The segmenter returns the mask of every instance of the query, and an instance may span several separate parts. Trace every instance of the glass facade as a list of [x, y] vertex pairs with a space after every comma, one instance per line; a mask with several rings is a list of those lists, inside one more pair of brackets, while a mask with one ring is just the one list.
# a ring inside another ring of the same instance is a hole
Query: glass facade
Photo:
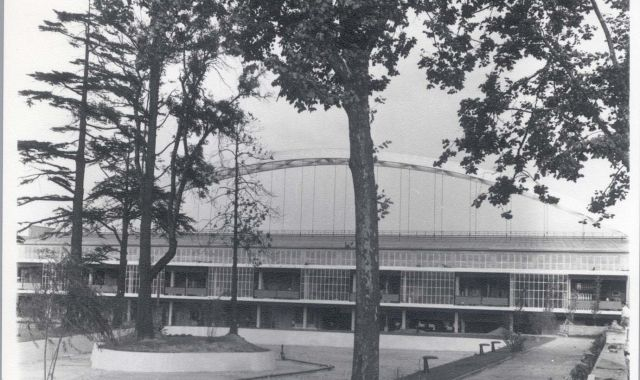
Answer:
[[402, 273], [403, 283], [402, 302], [408, 303], [431, 304], [452, 304], [454, 299], [455, 279], [455, 273], [451, 272], [426, 272], [404, 271]]
[[[140, 284], [139, 274], [137, 265], [127, 265], [126, 275], [125, 280], [125, 293], [137, 293], [139, 288]], [[164, 295], [165, 279], [165, 270], [162, 270], [156, 277], [152, 282], [152, 294], [155, 295], [159, 293]]]
[[556, 308], [563, 308], [567, 307], [569, 297], [568, 292], [568, 275], [546, 274], [511, 274], [511, 292], [512, 306], [521, 307], [527, 307], [551, 309]]
[[302, 293], [304, 299], [315, 300], [332, 300], [349, 301], [352, 287], [351, 270], [327, 269], [304, 269], [302, 277]]
[[[231, 295], [231, 287], [232, 267], [210, 267], [208, 271], [207, 286], [208, 292], [208, 296], [213, 297], [225, 297]], [[253, 283], [253, 268], [249, 267], [238, 267], [238, 297], [252, 297], [254, 288]]]
[[[507, 252], [480, 251], [476, 252], [465, 252], [445, 251], [441, 252], [414, 250], [380, 250], [380, 267], [459, 268], [510, 270], [523, 270], [624, 271], [628, 271], [628, 255], [624, 253], [609, 253], [605, 254], [587, 253]], [[257, 258], [263, 264], [296, 266], [313, 265], [344, 267], [355, 267], [355, 252], [350, 249], [315, 249], [271, 248]], [[221, 247], [183, 247], [178, 249], [172, 263], [217, 264], [230, 264], [232, 249]], [[20, 245], [18, 247], [20, 260], [43, 260], [45, 255], [49, 255], [53, 252], [59, 253], [59, 247], [45, 248], [38, 246]], [[252, 266], [254, 257], [250, 257], [245, 250], [239, 253], [239, 264]], [[139, 248], [129, 248], [129, 262], [138, 261]], [[161, 248], [153, 248], [153, 261], [160, 258], [166, 251]]]

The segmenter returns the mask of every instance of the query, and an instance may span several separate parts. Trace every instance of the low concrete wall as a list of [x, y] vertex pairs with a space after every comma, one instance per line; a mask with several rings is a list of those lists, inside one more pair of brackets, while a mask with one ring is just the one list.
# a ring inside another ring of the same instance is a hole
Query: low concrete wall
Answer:
[[[353, 347], [353, 334], [348, 332], [326, 332], [302, 330], [247, 329], [242, 327], [238, 333], [249, 342], [259, 345], [290, 345], [336, 347]], [[380, 348], [389, 349], [424, 350], [479, 352], [479, 343], [490, 343], [493, 339], [487, 339], [463, 337], [422, 336], [381, 334], [380, 339]], [[178, 326], [166, 326], [165, 333], [172, 335], [181, 335], [206, 336], [208, 332], [208, 327]], [[213, 329], [213, 335], [217, 336], [224, 335], [228, 332], [228, 328], [222, 327]], [[505, 343], [501, 341], [495, 348], [503, 347]]]
[[620, 331], [606, 331], [606, 343], [595, 364], [590, 375], [587, 380], [624, 380], [628, 379], [628, 365], [624, 353], [627, 349], [627, 332], [624, 330]]
[[607, 330], [607, 326], [595, 326], [573, 325], [568, 325], [567, 330], [567, 334], [570, 336], [594, 336], [598, 335]]
[[271, 351], [257, 352], [210, 353], [206, 352], [174, 353], [161, 353], [137, 352], [113, 350], [101, 348], [96, 344], [93, 349], [91, 357], [91, 365], [93, 369], [112, 371], [141, 372], [147, 373], [154, 372], [212, 372], [235, 371], [268, 371], [276, 368], [275, 359], [275, 353]]

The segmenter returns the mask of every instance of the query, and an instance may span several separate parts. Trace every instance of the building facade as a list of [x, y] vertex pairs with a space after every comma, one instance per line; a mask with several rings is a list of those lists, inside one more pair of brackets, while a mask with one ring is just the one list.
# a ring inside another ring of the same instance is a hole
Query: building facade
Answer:
[[[440, 236], [398, 235], [380, 237], [381, 331], [409, 329], [455, 333], [470, 332], [488, 332], [500, 327], [508, 328], [543, 313], [562, 319], [569, 315], [578, 323], [604, 324], [618, 318], [628, 293], [628, 250], [626, 237], [544, 236], [513, 235]], [[289, 329], [352, 330], [354, 326], [355, 260], [353, 235], [314, 235], [275, 234], [268, 248], [257, 248], [240, 252], [238, 295], [241, 327]], [[228, 323], [231, 282], [231, 249], [227, 238], [201, 234], [181, 238], [175, 259], [159, 274], [153, 285], [158, 321], [165, 325], [208, 325], [223, 326]], [[66, 241], [53, 239], [28, 239], [18, 247], [18, 290], [20, 301], [28, 300], [53, 276], [48, 267], [51, 257], [63, 253]], [[90, 285], [106, 297], [115, 295], [118, 260], [116, 251], [107, 261], [95, 267], [88, 280]], [[126, 294], [129, 318], [134, 315], [138, 283], [138, 242], [130, 241], [126, 279]], [[118, 246], [108, 236], [101, 238], [89, 236], [84, 241], [86, 251], [108, 244]], [[153, 243], [153, 256], [156, 261], [166, 250], [166, 242], [157, 238]]]

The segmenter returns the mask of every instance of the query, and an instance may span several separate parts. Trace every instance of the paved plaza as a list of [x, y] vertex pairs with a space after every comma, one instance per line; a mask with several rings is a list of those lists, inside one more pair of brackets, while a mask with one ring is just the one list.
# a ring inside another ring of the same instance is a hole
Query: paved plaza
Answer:
[[[112, 372], [92, 370], [90, 362], [90, 353], [72, 353], [59, 359], [56, 369], [56, 379], [73, 380], [117, 380], [121, 379], [142, 380], [173, 380], [177, 378], [199, 380], [229, 380], [246, 378], [255, 376], [307, 370], [319, 367], [290, 361], [277, 360], [277, 369], [270, 373], [259, 373], [253, 372], [212, 374], [208, 373], [194, 373], [182, 374], [170, 373], [136, 374], [124, 372]], [[352, 348], [293, 346], [285, 346], [285, 353], [288, 358], [317, 363], [328, 364], [334, 366], [333, 370], [316, 372], [311, 374], [288, 376], [287, 379], [299, 379], [312, 380], [327, 379], [338, 380], [350, 378], [352, 355]], [[386, 350], [382, 349], [380, 357], [381, 363], [381, 379], [394, 379], [398, 376], [406, 375], [414, 372], [421, 367], [421, 357], [425, 355], [433, 355], [439, 357], [430, 365], [439, 365], [474, 354], [470, 352], [438, 351], [395, 350]], [[35, 357], [31, 360], [25, 360], [20, 366], [20, 375], [15, 377], [22, 380], [41, 379], [43, 375], [43, 363], [41, 357]], [[280, 352], [280, 346], [266, 346], [273, 351]], [[21, 344], [34, 344], [29, 341]]]

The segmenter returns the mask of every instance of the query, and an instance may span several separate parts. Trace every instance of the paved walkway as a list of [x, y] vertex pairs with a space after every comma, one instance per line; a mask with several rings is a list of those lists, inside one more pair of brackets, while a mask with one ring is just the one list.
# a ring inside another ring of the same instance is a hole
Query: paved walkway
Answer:
[[569, 373], [582, 357], [583, 353], [588, 350], [593, 340], [592, 338], [571, 338], [559, 337], [550, 342], [534, 348], [529, 351], [517, 355], [512, 359], [508, 360], [494, 367], [485, 370], [467, 378], [469, 380], [511, 380], [515, 379], [522, 380], [561, 380], [570, 379]]

